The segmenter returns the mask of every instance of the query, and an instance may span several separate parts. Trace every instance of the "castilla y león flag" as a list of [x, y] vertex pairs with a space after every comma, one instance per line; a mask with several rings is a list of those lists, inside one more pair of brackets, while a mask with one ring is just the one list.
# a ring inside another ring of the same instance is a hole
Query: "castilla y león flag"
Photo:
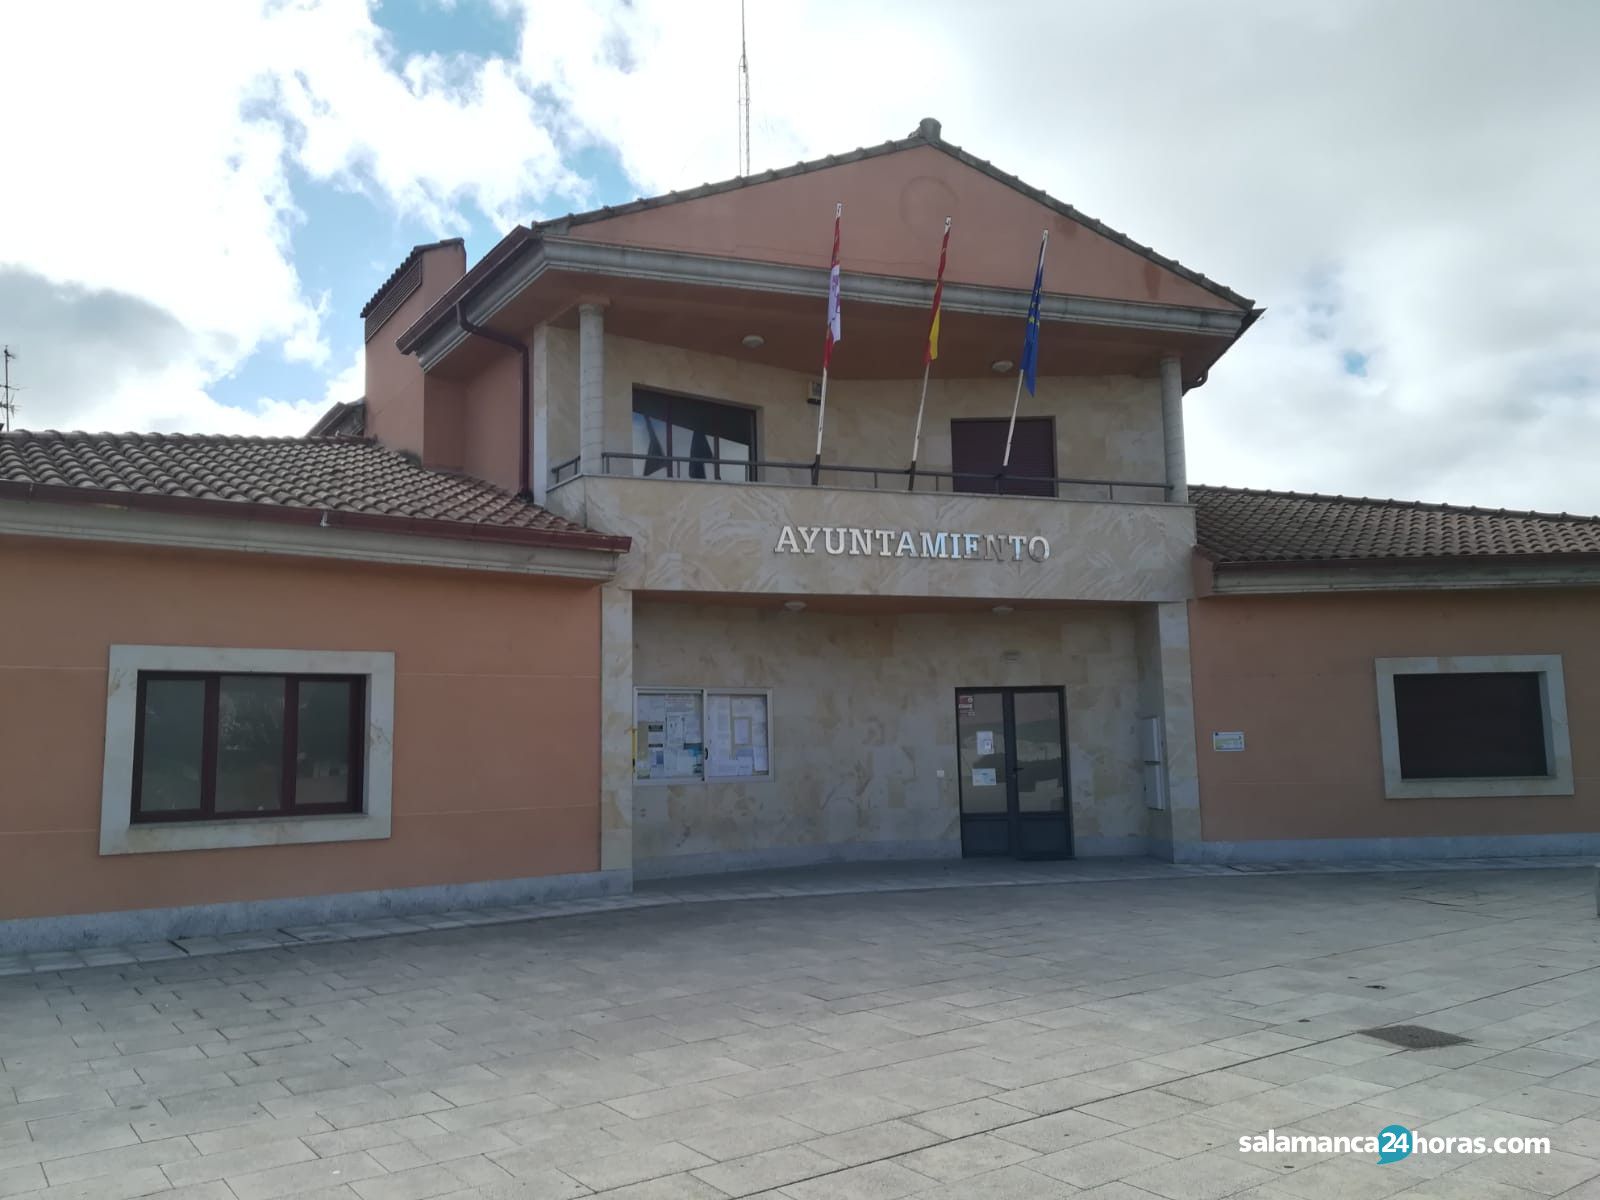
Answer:
[[837, 203], [836, 210], [828, 294], [827, 323], [823, 361], [824, 372], [828, 368], [835, 343], [842, 340], [840, 316], [840, 238], [842, 215], [842, 203]]

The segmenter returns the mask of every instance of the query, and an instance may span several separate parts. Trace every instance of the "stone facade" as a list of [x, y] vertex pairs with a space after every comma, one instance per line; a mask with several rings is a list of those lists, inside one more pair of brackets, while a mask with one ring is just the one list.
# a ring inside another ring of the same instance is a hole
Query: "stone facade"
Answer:
[[[735, 485], [681, 480], [586, 477], [559, 484], [548, 496], [552, 509], [592, 527], [633, 537], [633, 548], [619, 566], [618, 584], [635, 590], [905, 596], [1098, 601], [1182, 601], [1190, 588], [1189, 556], [1193, 541], [1193, 510], [1171, 505], [1057, 501], [1025, 498], [869, 492], [782, 485]], [[918, 555], [830, 553], [820, 536], [809, 554], [777, 551], [785, 528], [884, 529], [915, 534]], [[938, 532], [1047, 538], [1051, 554], [1045, 561], [1012, 560], [1009, 540], [1000, 548], [1008, 561], [923, 557], [920, 534]]]
[[[809, 374], [603, 333], [604, 309], [585, 307], [580, 329], [546, 325], [537, 336], [536, 379], [552, 465], [581, 457], [546, 494], [553, 511], [634, 541], [603, 601], [602, 864], [646, 876], [854, 858], [947, 856], [961, 853], [954, 694], [957, 687], [1058, 686], [1065, 688], [1074, 854], [1158, 853], [1196, 836], [1197, 806], [1184, 603], [1191, 593], [1192, 509], [1165, 502], [1160, 380], [1122, 376], [1040, 378], [1037, 397], [1024, 395], [1020, 415], [1053, 418], [1058, 476], [1125, 481], [1125, 486], [1063, 485], [1059, 499], [952, 494], [945, 480], [911, 494], [889, 481], [832, 472], [812, 487], [806, 467], [764, 469], [754, 484], [635, 477], [631, 462], [599, 455], [634, 453], [631, 413], [636, 385], [753, 408], [760, 460], [809, 463], [818, 408], [806, 402]], [[671, 785], [632, 778], [634, 687], [771, 688], [772, 778]], [[830, 382], [824, 459], [893, 468], [909, 461], [918, 380]], [[785, 527], [1047, 539], [1049, 557], [1012, 553], [965, 561], [885, 550], [829, 554], [824, 544], [782, 549]], [[1014, 379], [934, 379], [929, 388], [919, 466], [937, 472], [951, 469], [951, 418], [1006, 416]], [[1147, 808], [1138, 719], [1158, 717], [1167, 747], [1167, 809]], [[783, 599], [808, 597], [804, 612], [784, 612]]]
[[[640, 386], [741, 405], [755, 409], [759, 459], [808, 463], [813, 457], [817, 408], [805, 401], [813, 376], [732, 358], [610, 335], [604, 335], [603, 408], [604, 450], [632, 453], [632, 388]], [[1120, 377], [1040, 377], [1036, 397], [1023, 393], [1020, 416], [1053, 416], [1056, 427], [1056, 473], [1061, 477], [1156, 483], [1163, 480], [1164, 452], [1159, 379]], [[830, 380], [824, 444], [824, 459], [852, 465], [903, 467], [909, 462], [920, 380], [912, 377], [894, 381]], [[929, 385], [919, 466], [934, 471], [951, 469], [950, 419], [1008, 416], [1016, 386], [1014, 374], [1002, 378], [941, 380], [936, 372]], [[579, 340], [576, 330], [550, 329], [549, 455], [553, 464], [579, 455]], [[1117, 488], [1116, 499], [1160, 501], [1160, 488]], [[767, 471], [764, 482], [809, 483], [806, 473]], [[1065, 497], [1106, 498], [1105, 488], [1062, 489]], [[841, 475], [827, 478], [834, 486], [851, 486], [851, 478]], [[628, 474], [627, 463], [617, 462], [612, 471]]]
[[925, 857], [960, 854], [955, 693], [961, 687], [1055, 685], [1065, 687], [1074, 842], [1077, 855], [1145, 853], [1150, 831], [1138, 760], [1139, 675], [1133, 606], [1071, 606], [997, 616], [986, 610], [958, 613], [775, 611], [744, 606], [685, 604], [638, 600], [633, 609], [633, 667], [636, 686], [771, 688], [772, 778], [685, 784], [634, 783], [634, 871], [647, 875], [860, 857]]

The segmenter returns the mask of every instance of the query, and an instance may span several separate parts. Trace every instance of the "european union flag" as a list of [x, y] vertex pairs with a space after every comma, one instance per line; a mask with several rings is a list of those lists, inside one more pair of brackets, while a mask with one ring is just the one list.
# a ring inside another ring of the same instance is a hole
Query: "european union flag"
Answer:
[[1025, 339], [1019, 363], [1027, 389], [1032, 396], [1036, 391], [1036, 376], [1043, 274], [1048, 234], [1047, 230], [1042, 237], [1032, 294], [1028, 310]]

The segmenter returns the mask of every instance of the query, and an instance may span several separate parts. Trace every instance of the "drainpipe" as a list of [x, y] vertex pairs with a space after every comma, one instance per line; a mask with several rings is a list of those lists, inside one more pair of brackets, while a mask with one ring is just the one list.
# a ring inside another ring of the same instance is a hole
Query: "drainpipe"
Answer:
[[532, 498], [530, 483], [530, 438], [531, 368], [529, 347], [523, 340], [471, 322], [465, 317], [463, 302], [458, 302], [455, 307], [456, 323], [465, 333], [483, 338], [518, 351], [521, 358], [521, 379], [519, 484], [518, 497], [527, 500]]
[[1165, 470], [1168, 500], [1177, 503], [1188, 503], [1188, 494], [1182, 404], [1183, 392], [1180, 360], [1174, 356], [1166, 356], [1160, 361], [1160, 373], [1164, 442]]

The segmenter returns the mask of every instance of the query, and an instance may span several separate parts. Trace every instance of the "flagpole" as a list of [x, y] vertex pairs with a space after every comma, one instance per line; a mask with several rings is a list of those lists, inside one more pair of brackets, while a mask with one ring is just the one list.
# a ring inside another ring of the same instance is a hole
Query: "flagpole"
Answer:
[[825, 362], [822, 372], [819, 400], [819, 411], [816, 440], [815, 453], [811, 474], [811, 482], [814, 487], [819, 481], [821, 454], [828, 382], [828, 367]]
[[[1008, 468], [1014, 430], [1020, 403], [1020, 396], [1026, 373], [1026, 365], [1019, 370], [1016, 390], [1010, 418], [1001, 470], [999, 474], [1003, 475]], [[1041, 279], [1048, 243], [1048, 229], [1043, 231], [1037, 272]]]
[[1011, 412], [1002, 464], [1002, 474], [1008, 467], [1013, 435], [1020, 402], [1020, 394], [1023, 387], [1025, 372], [1019, 369], [1013, 405]]
[[908, 491], [914, 491], [916, 471], [920, 444], [920, 433], [923, 421], [932, 356], [936, 349], [934, 338], [940, 316], [942, 281], [949, 235], [953, 218], [946, 216], [944, 226], [944, 235], [935, 290], [928, 342], [925, 346], [925, 362], [914, 433], [913, 447], [908, 475]]
[[908, 491], [914, 491], [922, 422], [931, 363], [925, 363], [921, 392], [914, 433], [913, 447], [908, 475]]
[[834, 237], [830, 267], [829, 295], [823, 363], [819, 399], [819, 409], [814, 459], [811, 470], [811, 482], [814, 487], [819, 483], [821, 464], [821, 452], [825, 419], [828, 373], [833, 345], [838, 340], [835, 327], [838, 321], [839, 264], [840, 234], [842, 222], [842, 201], [836, 204]]

